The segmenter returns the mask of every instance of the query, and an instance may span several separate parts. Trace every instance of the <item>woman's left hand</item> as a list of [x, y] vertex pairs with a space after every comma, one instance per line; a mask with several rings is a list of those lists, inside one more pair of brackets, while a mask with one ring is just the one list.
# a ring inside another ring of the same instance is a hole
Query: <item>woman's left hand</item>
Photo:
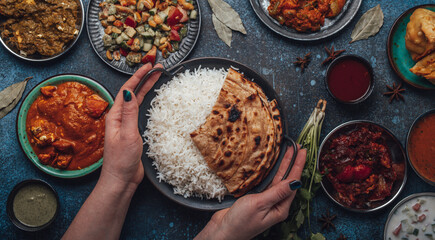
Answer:
[[[146, 75], [152, 68], [151, 64], [146, 64], [137, 71], [121, 88], [116, 97], [115, 101], [106, 118], [105, 144], [104, 149], [104, 159], [100, 181], [108, 181], [111, 183], [120, 183], [126, 186], [133, 185], [134, 188], [141, 182], [144, 176], [144, 171], [141, 159], [143, 148], [143, 141], [141, 135], [138, 130], [138, 119], [139, 107], [146, 95], [160, 77], [160, 73], [153, 74], [143, 86], [136, 97], [133, 91], [140, 81], [142, 77]], [[158, 64], [154, 67], [164, 67]]]
[[286, 219], [289, 213], [290, 206], [296, 194], [296, 189], [292, 187], [301, 183], [296, 181], [300, 179], [305, 164], [306, 154], [306, 149], [299, 150], [295, 163], [289, 175], [288, 180], [280, 181], [284, 174], [290, 163], [291, 156], [293, 155], [293, 149], [289, 148], [284, 157], [277, 173], [268, 189], [261, 193], [255, 194], [250, 194], [242, 197], [235, 202], [232, 207], [216, 212], [205, 228], [201, 231], [195, 239], [223, 239], [228, 240], [232, 239], [236, 240], [249, 239], [253, 238], [273, 225]]

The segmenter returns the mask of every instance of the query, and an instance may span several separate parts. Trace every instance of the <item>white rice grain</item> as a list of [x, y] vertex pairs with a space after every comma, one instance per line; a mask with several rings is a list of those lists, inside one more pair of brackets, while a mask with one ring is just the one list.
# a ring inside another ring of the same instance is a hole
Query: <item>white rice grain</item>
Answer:
[[227, 191], [221, 179], [209, 169], [203, 157], [192, 141], [190, 134], [205, 122], [206, 118], [210, 113], [216, 101], [226, 77], [227, 71], [223, 69], [218, 70], [200, 68], [193, 71], [187, 71], [176, 76], [169, 82], [156, 91], [158, 95], [151, 101], [151, 108], [148, 114], [149, 118], [146, 130], [143, 135], [145, 143], [149, 146], [147, 155], [154, 160], [153, 165], [157, 168], [159, 181], [164, 181], [173, 186], [174, 193], [186, 197], [196, 196], [202, 198], [216, 198], [221, 202]]

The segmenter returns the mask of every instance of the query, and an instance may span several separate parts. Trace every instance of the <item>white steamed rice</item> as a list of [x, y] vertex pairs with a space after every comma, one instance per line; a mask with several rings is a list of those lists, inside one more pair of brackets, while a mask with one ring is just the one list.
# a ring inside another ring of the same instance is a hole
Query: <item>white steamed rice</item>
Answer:
[[189, 71], [179, 74], [156, 91], [158, 95], [151, 101], [151, 108], [148, 114], [149, 118], [146, 130], [143, 135], [145, 142], [149, 145], [148, 156], [154, 160], [153, 164], [158, 172], [157, 178], [168, 183], [173, 186], [174, 193], [188, 197], [193, 196], [211, 198], [222, 200], [227, 191], [221, 179], [209, 169], [203, 157], [190, 138], [190, 134], [204, 123], [216, 101], [228, 71], [222, 70], [200, 68], [193, 71]]

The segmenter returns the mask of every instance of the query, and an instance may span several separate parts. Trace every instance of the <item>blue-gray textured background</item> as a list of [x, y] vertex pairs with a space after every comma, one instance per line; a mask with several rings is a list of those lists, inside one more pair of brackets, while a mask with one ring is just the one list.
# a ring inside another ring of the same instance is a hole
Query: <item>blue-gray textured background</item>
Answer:
[[[227, 0], [240, 14], [248, 33], [245, 37], [237, 32], [233, 34], [232, 48], [228, 48], [217, 36], [212, 26], [210, 8], [205, 0], [200, 0], [203, 22], [200, 36], [195, 49], [188, 58], [215, 56], [229, 58], [245, 64], [266, 77], [272, 84], [284, 102], [291, 136], [297, 137], [318, 99], [325, 98], [328, 102], [326, 118], [322, 133], [322, 138], [337, 125], [350, 120], [359, 119], [371, 120], [390, 128], [404, 145], [407, 131], [415, 118], [422, 113], [435, 107], [435, 93], [416, 89], [405, 84], [405, 102], [394, 102], [388, 105], [388, 98], [381, 94], [386, 91], [385, 85], [400, 81], [389, 65], [386, 50], [386, 43], [389, 30], [395, 20], [402, 12], [416, 5], [435, 2], [428, 0], [386, 0], [380, 1], [364, 0], [356, 17], [343, 31], [331, 38], [317, 43], [303, 43], [291, 41], [276, 34], [270, 30], [257, 18], [248, 1]], [[59, 239], [65, 231], [98, 179], [99, 171], [81, 179], [73, 180], [62, 180], [44, 174], [31, 164], [21, 150], [17, 141], [15, 124], [17, 112], [17, 108], [0, 121], [0, 239]], [[206, 224], [212, 213], [191, 210], [174, 204], [155, 189], [145, 178], [132, 201], [121, 236], [122, 239], [192, 239]], [[65, 56], [57, 60], [46, 63], [32, 63], [17, 59], [0, 46], [0, 90], [29, 76], [35, 76], [28, 84], [25, 94], [36, 84], [50, 76], [62, 73], [78, 73], [92, 77], [104, 85], [115, 95], [119, 89], [129, 76], [117, 72], [103, 63], [94, 52], [84, 31], [75, 47]], [[325, 68], [319, 65], [327, 55], [322, 47], [333, 45], [338, 49], [346, 49], [346, 53], [360, 55], [370, 61], [374, 68], [376, 78], [374, 91], [366, 102], [358, 106], [346, 106], [336, 103], [328, 94], [324, 86]], [[61, 203], [60, 213], [55, 222], [49, 229], [38, 233], [25, 233], [15, 228], [6, 216], [6, 201], [8, 194], [16, 183], [28, 178], [38, 178], [48, 181], [58, 191]], [[381, 239], [385, 220], [393, 205], [381, 211], [371, 214], [357, 214], [343, 210], [331, 202], [320, 189], [315, 200], [312, 221], [312, 231], [320, 231], [320, 226], [316, 218], [328, 209], [340, 216], [335, 222], [338, 230], [326, 233], [327, 239], [335, 239], [342, 233], [352, 239]], [[379, 3], [385, 14], [384, 25], [376, 36], [349, 45], [351, 31], [362, 14]], [[408, 181], [404, 190], [393, 204], [411, 193], [435, 190], [435, 188], [420, 180], [410, 168]], [[312, 51], [313, 60], [303, 75], [292, 64], [295, 58], [306, 54]], [[84, 0], [84, 4], [88, 5], [88, 0]]]

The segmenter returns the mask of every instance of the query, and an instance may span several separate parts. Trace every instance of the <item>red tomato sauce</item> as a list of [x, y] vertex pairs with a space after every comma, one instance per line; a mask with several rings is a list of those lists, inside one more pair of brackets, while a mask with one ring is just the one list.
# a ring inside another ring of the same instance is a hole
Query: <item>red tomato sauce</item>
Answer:
[[410, 160], [413, 166], [417, 172], [425, 178], [435, 183], [435, 112], [426, 116], [419, 120], [413, 128], [411, 132], [410, 137], [408, 144], [408, 151]]
[[327, 81], [330, 92], [338, 99], [345, 102], [350, 102], [355, 101], [363, 97], [368, 91], [370, 87], [371, 83], [371, 75], [366, 65], [356, 60], [350, 59], [343, 59], [332, 66], [329, 72]]

